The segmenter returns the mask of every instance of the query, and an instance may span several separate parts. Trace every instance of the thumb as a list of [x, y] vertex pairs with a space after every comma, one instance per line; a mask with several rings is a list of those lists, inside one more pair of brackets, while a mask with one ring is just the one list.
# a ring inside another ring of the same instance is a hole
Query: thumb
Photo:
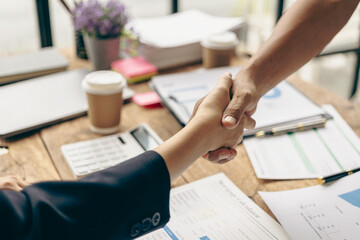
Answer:
[[244, 114], [244, 112], [248, 110], [251, 106], [252, 102], [254, 99], [252, 93], [249, 91], [243, 90], [239, 90], [235, 89], [235, 91], [230, 102], [224, 111], [222, 121], [223, 126], [227, 128], [232, 129], [236, 127], [242, 118]]
[[245, 107], [241, 98], [233, 97], [232, 99], [226, 108], [223, 114], [222, 123], [223, 126], [227, 128], [231, 129], [235, 128], [238, 124], [241, 118], [243, 117], [244, 113], [244, 109]]

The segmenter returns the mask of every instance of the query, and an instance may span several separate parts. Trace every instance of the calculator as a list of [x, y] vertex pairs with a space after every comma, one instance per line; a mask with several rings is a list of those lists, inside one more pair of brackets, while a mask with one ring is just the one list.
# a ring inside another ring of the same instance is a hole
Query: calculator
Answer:
[[119, 163], [123, 162], [144, 152], [155, 148], [163, 142], [159, 136], [144, 122], [133, 129], [122, 133], [74, 143], [68, 144], [61, 146], [61, 150], [63, 155], [73, 174], [76, 178], [80, 178], [89, 174], [115, 165]]

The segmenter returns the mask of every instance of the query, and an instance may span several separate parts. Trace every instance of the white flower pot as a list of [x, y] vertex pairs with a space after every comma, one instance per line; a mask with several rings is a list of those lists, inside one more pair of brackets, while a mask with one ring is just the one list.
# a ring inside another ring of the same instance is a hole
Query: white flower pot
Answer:
[[86, 51], [88, 55], [89, 59], [93, 66], [95, 70], [106, 70], [110, 69], [111, 63], [119, 58], [119, 51], [120, 37], [113, 38], [107, 39], [99, 39], [86, 35], [84, 39], [85, 41]]

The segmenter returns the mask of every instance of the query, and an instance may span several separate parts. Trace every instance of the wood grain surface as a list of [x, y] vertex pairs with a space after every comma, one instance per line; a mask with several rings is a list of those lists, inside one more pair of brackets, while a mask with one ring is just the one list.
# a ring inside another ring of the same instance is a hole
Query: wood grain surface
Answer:
[[[35, 181], [60, 179], [74, 179], [62, 155], [60, 147], [64, 144], [100, 137], [90, 131], [88, 118], [85, 116], [58, 124], [27, 134], [11, 139], [0, 141], [0, 145], [7, 145], [11, 149], [9, 154], [0, 156], [0, 176], [12, 174], [23, 178], [29, 181]], [[174, 183], [173, 187], [182, 185], [223, 171], [239, 188], [269, 214], [274, 217], [258, 193], [258, 191], [272, 191], [299, 188], [316, 184], [316, 180], [303, 180], [279, 181], [261, 180], [257, 178], [243, 145], [237, 146], [238, 156], [232, 161], [224, 165], [217, 165], [203, 159], [197, 161]], [[120, 131], [124, 131], [134, 127], [140, 123], [147, 122], [164, 141], [180, 130], [181, 126], [166, 108], [144, 109], [131, 102], [124, 105], [122, 110]], [[360, 108], [320, 87], [303, 81], [295, 77], [290, 77], [289, 82], [318, 104], [332, 104], [354, 130], [360, 137]], [[75, 58], [73, 51], [62, 51], [71, 60], [70, 69], [82, 67], [90, 68], [89, 62]], [[196, 64], [160, 72], [160, 74], [189, 71], [199, 68], [201, 64]], [[147, 83], [142, 83], [129, 86], [137, 93], [151, 91]], [[234, 58], [231, 65], [239, 65], [247, 60]]]

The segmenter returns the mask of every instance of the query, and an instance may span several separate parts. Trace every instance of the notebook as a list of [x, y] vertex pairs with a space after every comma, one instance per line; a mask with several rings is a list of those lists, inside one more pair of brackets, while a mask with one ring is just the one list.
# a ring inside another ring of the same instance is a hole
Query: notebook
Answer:
[[[81, 87], [81, 82], [85, 76], [90, 71], [86, 69], [77, 69], [48, 75], [2, 86], [0, 88], [0, 138], [8, 137], [69, 119], [80, 116], [85, 115], [87, 110], [87, 103], [86, 96]], [[124, 100], [131, 98], [134, 93], [131, 89], [125, 88], [123, 95]]]
[[[224, 67], [209, 69], [201, 69], [191, 72], [171, 74], [153, 77], [151, 85], [159, 95], [163, 103], [173, 114], [183, 127], [189, 120], [196, 101], [207, 94], [215, 85], [220, 76], [229, 71], [234, 76], [240, 69], [239, 65], [234, 67]], [[301, 93], [294, 87], [289, 82], [283, 81], [263, 96], [260, 100], [258, 104], [257, 110], [253, 117], [256, 121], [256, 130], [245, 130], [244, 136], [252, 134], [256, 131], [263, 130], [270, 127], [279, 126], [285, 124], [294, 123], [308, 119], [313, 119], [317, 117], [330, 117], [324, 110]]]
[[43, 48], [37, 51], [24, 54], [17, 55], [4, 57], [0, 58], [0, 84], [3, 84], [44, 75], [58, 72], [66, 70], [69, 64], [68, 60], [56, 50], [52, 48]]

